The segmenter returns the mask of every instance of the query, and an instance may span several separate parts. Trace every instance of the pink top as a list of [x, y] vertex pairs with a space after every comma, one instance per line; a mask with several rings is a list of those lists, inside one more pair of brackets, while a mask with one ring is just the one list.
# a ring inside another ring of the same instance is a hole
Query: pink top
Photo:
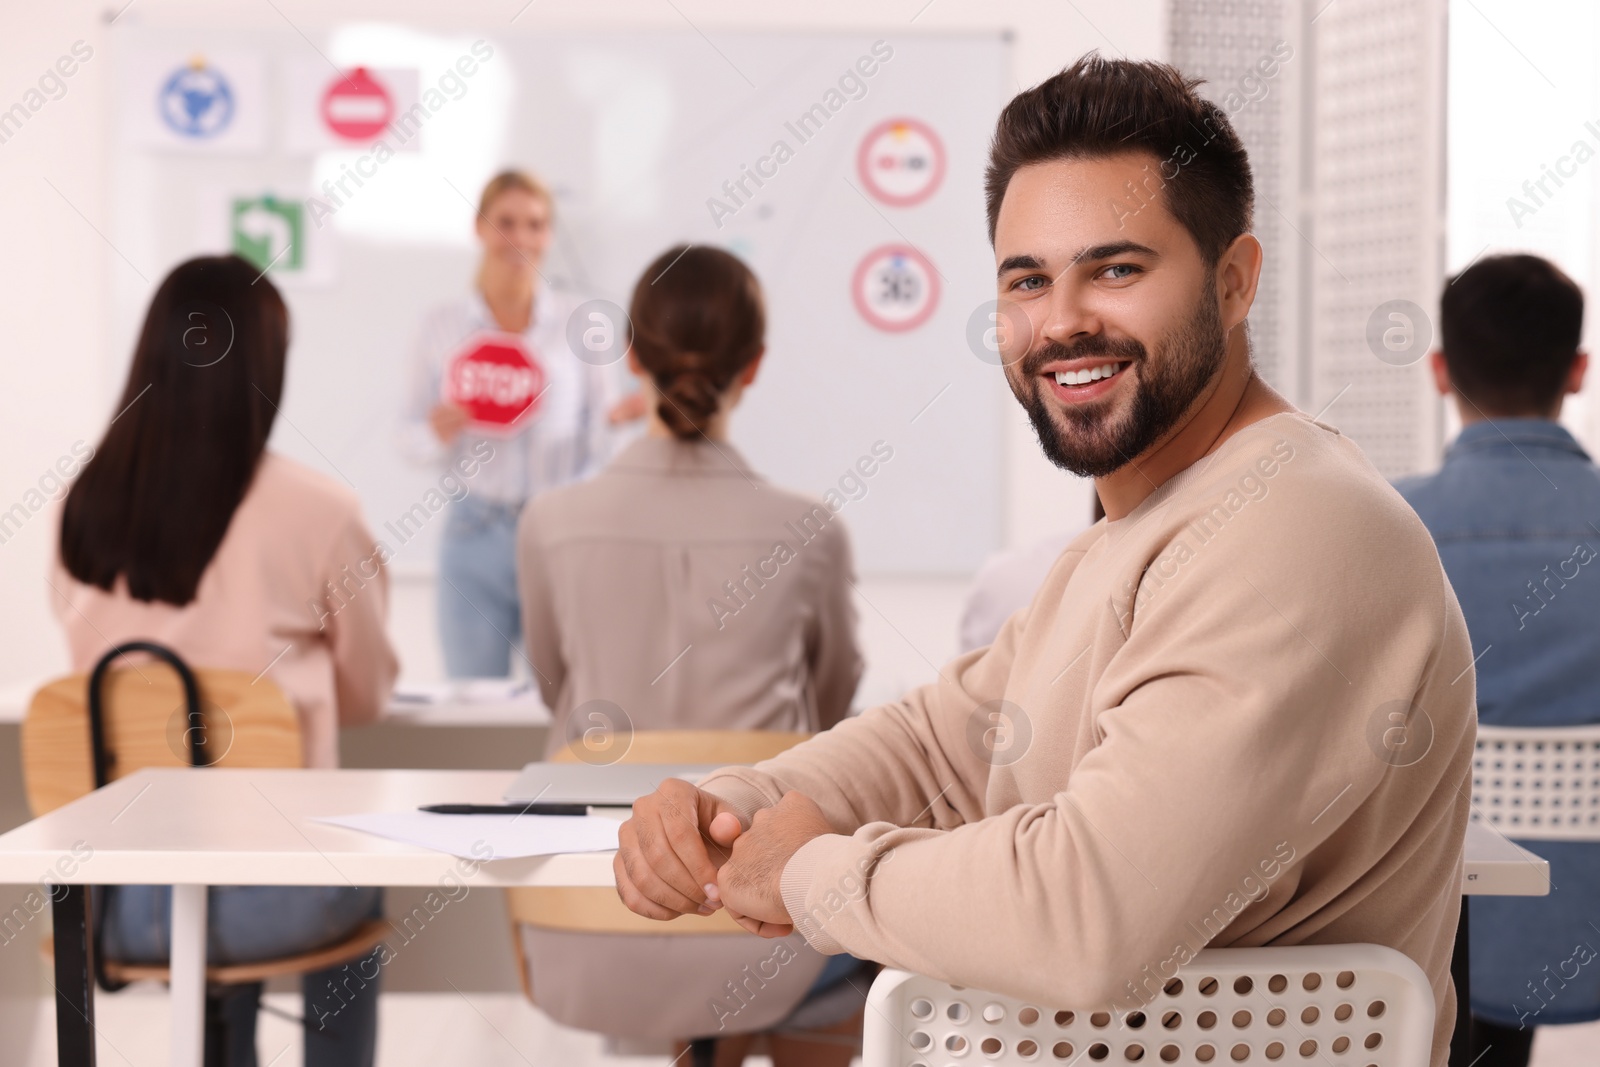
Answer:
[[65, 631], [73, 670], [86, 673], [111, 645], [143, 638], [170, 646], [193, 667], [263, 672], [284, 691], [299, 710], [308, 768], [330, 768], [338, 766], [338, 726], [370, 723], [382, 716], [399, 666], [386, 634], [387, 576], [382, 564], [387, 554], [366, 528], [356, 496], [340, 484], [289, 459], [267, 452], [200, 582], [195, 599], [183, 607], [131, 599], [121, 578], [111, 593], [71, 579], [57, 557], [48, 579], [52, 606]]

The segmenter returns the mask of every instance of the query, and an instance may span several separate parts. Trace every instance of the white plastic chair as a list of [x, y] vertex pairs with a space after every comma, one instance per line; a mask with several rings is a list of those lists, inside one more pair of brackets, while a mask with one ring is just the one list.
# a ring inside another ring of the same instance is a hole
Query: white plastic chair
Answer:
[[1516, 728], [1479, 725], [1473, 767], [1473, 820], [1486, 823], [1512, 839], [1600, 841], [1600, 726]]
[[1435, 1019], [1434, 997], [1426, 975], [1411, 959], [1391, 948], [1368, 944], [1205, 950], [1138, 1011], [1115, 1011], [1110, 1007], [1077, 1011], [956, 986], [900, 970], [882, 971], [870, 991], [864, 1029], [863, 1067], [983, 1067], [990, 1064], [1071, 1064], [1085, 1057], [1082, 1067], [1121, 1067], [1144, 1060], [1147, 1067], [1171, 1065], [1275, 1065], [1297, 1067], [1429, 1067]]

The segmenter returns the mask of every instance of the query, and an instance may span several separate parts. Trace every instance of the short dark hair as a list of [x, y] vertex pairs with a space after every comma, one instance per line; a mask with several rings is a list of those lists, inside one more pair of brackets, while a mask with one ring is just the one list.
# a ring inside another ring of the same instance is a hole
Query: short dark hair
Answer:
[[1019, 167], [1050, 160], [1100, 157], [1129, 152], [1151, 153], [1159, 162], [1152, 191], [1165, 191], [1167, 208], [1193, 237], [1208, 263], [1215, 264], [1229, 244], [1252, 227], [1253, 184], [1247, 153], [1223, 110], [1194, 91], [1202, 80], [1186, 77], [1173, 66], [1160, 62], [1105, 59], [1093, 51], [1048, 80], [1014, 97], [1002, 112], [992, 141], [986, 183], [988, 231], [992, 245], [1001, 204], [1012, 176]]
[[59, 543], [62, 566], [78, 581], [111, 592], [120, 575], [131, 598], [183, 606], [194, 599], [199, 584], [255, 474], [281, 400], [288, 338], [288, 313], [280, 294], [255, 266], [236, 255], [194, 258], [176, 267], [158, 287], [146, 315], [115, 417], [65, 499]]
[[731, 383], [764, 350], [765, 308], [759, 280], [740, 258], [722, 249], [702, 245], [678, 246], [666, 250], [649, 265], [636, 283], [629, 312], [631, 349], [660, 392], [657, 414], [678, 439], [702, 439]]
[[1545, 415], [1557, 406], [1581, 340], [1584, 298], [1581, 289], [1555, 265], [1540, 257], [1527, 254], [1486, 256], [1447, 282], [1440, 300], [1440, 343], [1455, 392], [1491, 416]]

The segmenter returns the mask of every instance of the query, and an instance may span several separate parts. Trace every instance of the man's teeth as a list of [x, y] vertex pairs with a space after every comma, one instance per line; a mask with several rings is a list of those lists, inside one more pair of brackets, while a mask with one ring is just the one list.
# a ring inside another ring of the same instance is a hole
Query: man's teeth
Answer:
[[1122, 369], [1127, 364], [1119, 362], [1112, 362], [1082, 370], [1074, 371], [1056, 372], [1055, 378], [1058, 385], [1079, 385], [1112, 376]]

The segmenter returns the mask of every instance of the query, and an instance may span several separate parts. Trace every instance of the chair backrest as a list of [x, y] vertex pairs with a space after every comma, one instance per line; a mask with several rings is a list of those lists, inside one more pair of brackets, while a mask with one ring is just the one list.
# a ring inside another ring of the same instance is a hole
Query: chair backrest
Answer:
[[1142, 1010], [1114, 1011], [1109, 1007], [1072, 1009], [964, 988], [900, 970], [884, 970], [872, 985], [865, 1020], [862, 1067], [941, 1067], [960, 1058], [982, 1064], [1067, 1064], [1086, 1056], [1086, 1066], [1126, 1067], [1129, 1062], [1210, 1067], [1240, 1063], [1346, 1067], [1429, 1067], [1436, 1010], [1428, 978], [1411, 959], [1388, 947], [1358, 944], [1205, 950], [1154, 993]]
[[[659, 935], [747, 934], [721, 908], [709, 916], [685, 915], [666, 922], [636, 915], [622, 904], [613, 888], [519, 887], [506, 890], [508, 910], [514, 926], [522, 923], [546, 929], [600, 933], [633, 933]], [[765, 760], [808, 738], [807, 734], [780, 732], [723, 730], [641, 731], [634, 733], [618, 762], [643, 763], [704, 763], [749, 764]], [[580, 758], [570, 745], [553, 755], [552, 762], [577, 762]]]
[[1600, 726], [1516, 728], [1479, 725], [1473, 764], [1473, 820], [1485, 822], [1510, 838], [1600, 841]]
[[[188, 767], [194, 734], [180, 677], [166, 665], [153, 662], [109, 669], [102, 684], [103, 726], [109, 762], [106, 778], [111, 781], [146, 767]], [[207, 765], [226, 767], [301, 767], [304, 760], [299, 719], [293, 705], [268, 678], [230, 670], [196, 670], [201, 706]], [[95, 783], [88, 701], [88, 674], [56, 678], [34, 694], [21, 729], [21, 750], [26, 793], [32, 813], [37, 817], [94, 790]]]

